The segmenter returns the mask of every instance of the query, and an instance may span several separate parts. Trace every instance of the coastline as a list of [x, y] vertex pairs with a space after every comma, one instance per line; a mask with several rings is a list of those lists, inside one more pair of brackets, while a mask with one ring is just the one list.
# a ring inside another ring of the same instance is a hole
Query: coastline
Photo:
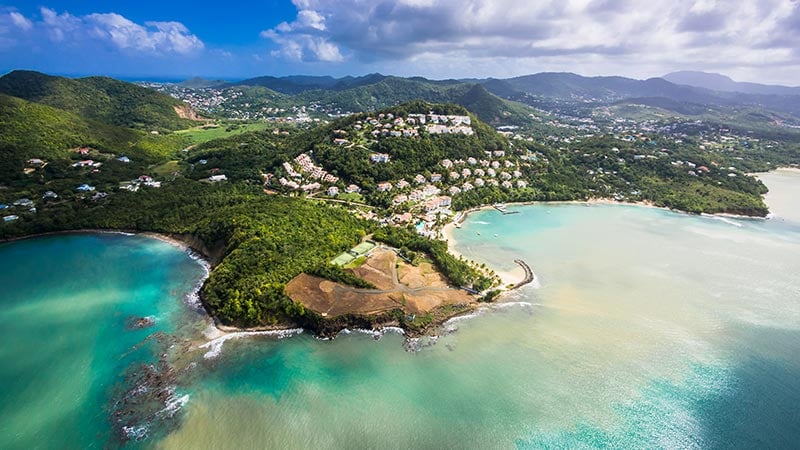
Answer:
[[[626, 202], [608, 198], [593, 198], [586, 200], [510, 202], [504, 204], [508, 206], [565, 205], [627, 205], [661, 210], [679, 214], [696, 215], [685, 211], [656, 205], [650, 201]], [[458, 212], [453, 221], [444, 225], [440, 231], [440, 236], [448, 243], [448, 252], [456, 258], [470, 259], [455, 249], [457, 242], [454, 236], [454, 230], [459, 227], [470, 215], [476, 212], [495, 210], [493, 205], [484, 205]], [[507, 286], [516, 284], [524, 277], [516, 272], [522, 272], [521, 267], [508, 271], [493, 270], [501, 279], [502, 284], [496, 302], [514, 289], [508, 289]], [[714, 217], [745, 220], [765, 220], [769, 217], [761, 217], [726, 213], [704, 214], [698, 214], [703, 217]], [[786, 171], [800, 174], [800, 168], [790, 167], [776, 169], [776, 171]]]

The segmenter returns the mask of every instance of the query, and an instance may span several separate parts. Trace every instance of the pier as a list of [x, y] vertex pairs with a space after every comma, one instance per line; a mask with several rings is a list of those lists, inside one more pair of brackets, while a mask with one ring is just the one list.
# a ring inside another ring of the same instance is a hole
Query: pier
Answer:
[[504, 215], [515, 214], [516, 214], [520, 211], [509, 211], [507, 210], [505, 205], [499, 204], [495, 204], [494, 203], [493, 208], [500, 212]]
[[525, 272], [525, 276], [523, 280], [515, 285], [511, 288], [512, 290], [519, 288], [524, 285], [530, 283], [534, 280], [534, 275], [531, 269], [528, 264], [524, 261], [519, 259], [515, 259], [514, 262], [521, 266]]

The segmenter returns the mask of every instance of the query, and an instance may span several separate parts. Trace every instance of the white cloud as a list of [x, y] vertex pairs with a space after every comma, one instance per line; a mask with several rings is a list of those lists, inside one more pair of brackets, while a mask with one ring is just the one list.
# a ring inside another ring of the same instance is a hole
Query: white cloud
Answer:
[[[263, 37], [273, 40], [281, 48], [277, 53], [296, 60], [340, 61], [345, 59], [385, 65], [405, 61], [417, 64], [399, 66], [406, 70], [414, 67], [424, 73], [458, 67], [493, 67], [495, 72], [531, 72], [540, 67], [559, 67], [563, 70], [578, 70], [570, 67], [587, 67], [591, 73], [615, 73], [638, 74], [651, 70], [658, 74], [662, 71], [680, 68], [718, 69], [744, 73], [763, 65], [788, 69], [800, 64], [800, 5], [797, 0], [761, 0], [757, 2], [742, 2], [738, 0], [649, 0], [646, 5], [632, 0], [544, 0], [528, 2], [511, 0], [293, 0], [299, 11], [295, 20], [262, 32]], [[460, 76], [452, 71], [445, 76]], [[467, 70], [462, 76], [475, 74]]]
[[338, 46], [322, 35], [327, 29], [325, 16], [313, 10], [302, 9], [298, 12], [296, 20], [290, 23], [284, 21], [272, 29], [261, 32], [261, 37], [269, 39], [279, 45], [280, 49], [273, 52], [273, 56], [281, 56], [296, 61], [305, 61], [312, 60], [328, 62], [340, 62], [344, 60]]
[[41, 20], [37, 21], [32, 20], [15, 11], [7, 14], [12, 24], [22, 30], [31, 32], [31, 40], [44, 38], [58, 44], [78, 45], [90, 40], [102, 43], [114, 49], [160, 55], [173, 54], [185, 55], [197, 52], [204, 49], [204, 43], [180, 22], [147, 22], [140, 24], [134, 22], [121, 15], [114, 13], [99, 13], [82, 16], [74, 16], [67, 12], [60, 13], [45, 7], [40, 8]]
[[26, 18], [21, 14], [15, 11], [13, 11], [8, 14], [10, 18], [12, 23], [18, 28], [24, 31], [30, 30], [33, 26], [33, 22]]

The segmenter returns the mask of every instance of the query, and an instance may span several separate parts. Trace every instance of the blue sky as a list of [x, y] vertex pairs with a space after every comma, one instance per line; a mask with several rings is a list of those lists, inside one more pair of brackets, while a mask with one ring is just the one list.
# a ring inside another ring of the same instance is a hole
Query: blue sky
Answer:
[[126, 1], [92, 0], [0, 0], [0, 71], [23, 68], [70, 75], [104, 74], [121, 77], [178, 78], [193, 76], [240, 78], [263, 75], [311, 74], [354, 75], [376, 72], [406, 76], [419, 75], [433, 78], [504, 77], [547, 71], [568, 71], [589, 75], [621, 75], [644, 79], [677, 70], [704, 70], [724, 73], [739, 80], [799, 85], [800, 65], [800, 2], [796, 0], [761, 0], [752, 3], [735, 0], [562, 0], [521, 1], [517, 0], [243, 0], [213, 3], [203, 8], [197, 0]]

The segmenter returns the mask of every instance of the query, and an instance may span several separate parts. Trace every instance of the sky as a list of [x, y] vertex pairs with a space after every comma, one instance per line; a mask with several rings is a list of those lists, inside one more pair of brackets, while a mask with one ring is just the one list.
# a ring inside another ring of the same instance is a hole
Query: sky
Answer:
[[0, 71], [28, 69], [63, 75], [106, 75], [124, 78], [181, 79], [193, 76], [234, 79], [265, 75], [361, 75], [369, 73], [436, 78], [502, 78], [547, 71], [575, 72], [584, 75], [619, 75], [642, 79], [680, 70], [699, 70], [722, 73], [737, 80], [800, 86], [800, 0], [534, 0], [238, 0], [212, 3], [201, 0], [128, 0], [0, 0]]

